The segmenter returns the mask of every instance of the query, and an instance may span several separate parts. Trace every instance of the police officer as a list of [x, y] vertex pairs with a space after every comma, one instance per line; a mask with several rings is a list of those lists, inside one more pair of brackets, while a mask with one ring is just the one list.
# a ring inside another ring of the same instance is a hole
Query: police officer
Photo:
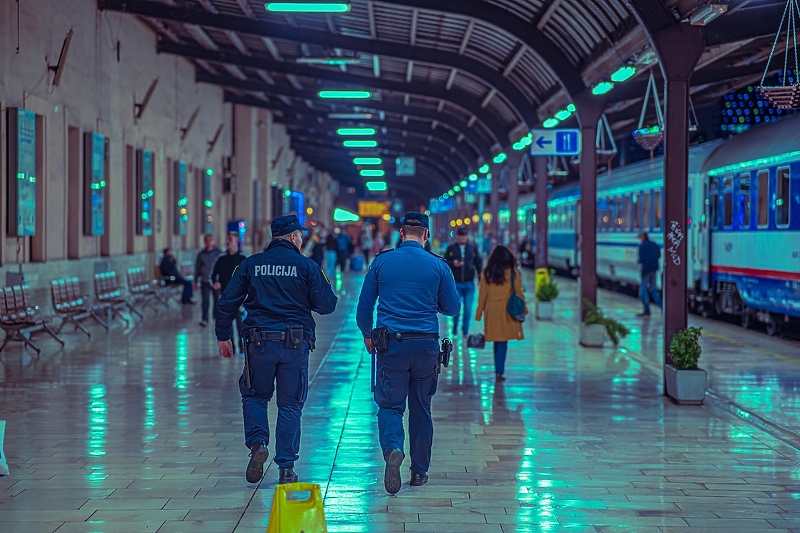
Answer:
[[[384, 483], [387, 493], [396, 494], [401, 488], [400, 466], [404, 459], [404, 443], [403, 414], [408, 400], [412, 486], [423, 486], [428, 480], [433, 434], [431, 400], [437, 389], [439, 365], [438, 320], [437, 312], [450, 316], [458, 316], [461, 303], [451, 271], [443, 259], [425, 250], [424, 245], [429, 236], [428, 216], [418, 212], [409, 212], [404, 217], [399, 248], [376, 255], [365, 278], [357, 309], [357, 324], [363, 335], [366, 348], [372, 353], [374, 342], [384, 344], [376, 347], [377, 353], [374, 399], [379, 406], [378, 419], [380, 442], [386, 464]], [[373, 313], [378, 297], [377, 326], [373, 332]], [[379, 341], [387, 335], [388, 343]]]
[[314, 348], [316, 325], [311, 313], [330, 314], [335, 310], [337, 300], [326, 277], [313, 261], [301, 254], [303, 231], [296, 214], [276, 218], [271, 225], [273, 238], [266, 251], [248, 257], [238, 267], [217, 305], [215, 329], [221, 357], [232, 357], [231, 331], [233, 321], [243, 301], [246, 312], [242, 335], [245, 341], [245, 367], [239, 382], [244, 420], [245, 442], [251, 453], [245, 476], [249, 483], [258, 483], [263, 476], [263, 466], [268, 457], [267, 447], [269, 443], [268, 404], [277, 386], [277, 400], [278, 414], [275, 433], [275, 462], [279, 468], [279, 483], [295, 483], [298, 479], [293, 467], [298, 458], [301, 430], [301, 416], [308, 389], [308, 352]]

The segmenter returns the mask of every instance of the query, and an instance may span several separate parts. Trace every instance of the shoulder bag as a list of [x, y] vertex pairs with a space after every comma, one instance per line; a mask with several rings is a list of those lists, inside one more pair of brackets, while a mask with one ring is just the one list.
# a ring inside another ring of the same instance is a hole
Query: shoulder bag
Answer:
[[526, 306], [525, 301], [516, 294], [515, 287], [515, 270], [512, 266], [510, 275], [511, 285], [511, 294], [507, 306], [507, 312], [513, 319], [520, 322], [524, 322], [526, 314]]

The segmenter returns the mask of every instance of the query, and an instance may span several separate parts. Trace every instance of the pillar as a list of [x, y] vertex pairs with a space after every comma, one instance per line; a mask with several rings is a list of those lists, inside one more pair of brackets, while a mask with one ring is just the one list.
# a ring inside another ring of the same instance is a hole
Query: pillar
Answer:
[[491, 226], [490, 227], [490, 249], [493, 249], [499, 242], [499, 202], [500, 204], [499, 195], [499, 173], [495, 172], [496, 175], [492, 176], [491, 184], [490, 203]]
[[519, 247], [518, 242], [519, 224], [517, 214], [519, 203], [519, 172], [525, 151], [512, 151], [508, 156], [508, 184], [507, 199], [509, 211], [509, 246], [515, 257], [518, 253]]
[[536, 219], [535, 232], [535, 243], [536, 247], [535, 258], [535, 268], [548, 268], [548, 208], [547, 203], [548, 193], [547, 186], [548, 182], [547, 161], [547, 157], [534, 157], [535, 179]]

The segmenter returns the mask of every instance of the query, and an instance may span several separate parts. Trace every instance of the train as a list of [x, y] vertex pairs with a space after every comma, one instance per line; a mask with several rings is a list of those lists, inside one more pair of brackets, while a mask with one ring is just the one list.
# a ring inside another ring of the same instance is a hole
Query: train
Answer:
[[[692, 146], [689, 151], [688, 218], [686, 225], [689, 309], [704, 316], [727, 315], [737, 316], [746, 329], [762, 322], [770, 336], [787, 329], [800, 333], [800, 113], [782, 120], [756, 126], [736, 136]], [[599, 174], [597, 182], [597, 277], [602, 286], [637, 288], [640, 281], [638, 259], [638, 234], [645, 230], [662, 250], [662, 269], [664, 257], [664, 234], [663, 203], [664, 157], [660, 156]], [[581, 193], [575, 183], [551, 188], [548, 199], [548, 263], [552, 268], [576, 276], [580, 265], [579, 239]], [[522, 195], [517, 215], [524, 233], [535, 235], [535, 195]], [[659, 289], [663, 275], [659, 272]]]

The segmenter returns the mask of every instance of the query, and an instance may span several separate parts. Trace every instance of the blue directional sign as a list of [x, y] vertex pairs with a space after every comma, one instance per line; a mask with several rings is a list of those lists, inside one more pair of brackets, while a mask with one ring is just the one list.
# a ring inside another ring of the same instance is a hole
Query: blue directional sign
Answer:
[[578, 129], [534, 129], [532, 132], [533, 143], [531, 145], [531, 156], [570, 156], [579, 155], [581, 151], [581, 131]]

